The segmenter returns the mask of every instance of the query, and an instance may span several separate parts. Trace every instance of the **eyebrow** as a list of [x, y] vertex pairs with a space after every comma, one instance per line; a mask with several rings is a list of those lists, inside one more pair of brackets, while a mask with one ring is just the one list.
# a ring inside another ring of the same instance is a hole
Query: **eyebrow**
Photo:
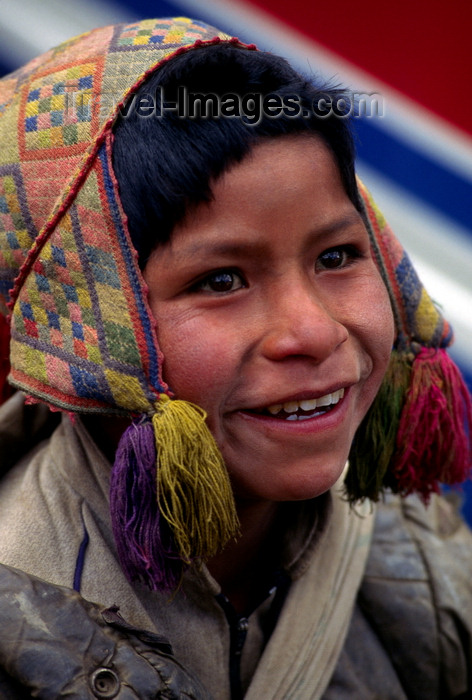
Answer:
[[[177, 259], [185, 261], [204, 252], [209, 255], [222, 256], [237, 256], [247, 254], [266, 254], [268, 244], [256, 242], [249, 237], [245, 237], [239, 241], [222, 241], [217, 238], [211, 241], [189, 242], [188, 246], [184, 250], [180, 250], [176, 255]], [[363, 218], [357, 209], [330, 223], [325, 229], [311, 231], [310, 240], [327, 238], [338, 232], [355, 224], [360, 224], [364, 225]]]

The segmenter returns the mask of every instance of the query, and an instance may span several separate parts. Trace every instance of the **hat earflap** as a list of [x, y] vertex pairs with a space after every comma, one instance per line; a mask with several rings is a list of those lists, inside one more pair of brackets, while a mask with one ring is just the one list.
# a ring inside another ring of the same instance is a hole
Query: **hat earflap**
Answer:
[[121, 438], [111, 476], [110, 499], [112, 523], [119, 556], [123, 569], [129, 580], [139, 580], [153, 590], [170, 591], [177, 587], [186, 568], [195, 562], [203, 562], [221, 551], [228, 542], [238, 534], [239, 526], [231, 485], [221, 454], [205, 421], [206, 415], [202, 409], [186, 401], [171, 399], [162, 393], [152, 416], [139, 419], [130, 426]]
[[393, 351], [387, 371], [378, 394], [356, 434], [350, 454], [350, 466], [345, 482], [348, 498], [352, 501], [367, 498], [377, 501], [386, 487], [403, 495], [417, 493], [427, 502], [432, 492], [439, 492], [441, 484], [461, 483], [470, 476], [472, 464], [472, 404], [470, 394], [457, 367], [443, 348], [418, 347], [418, 354]]

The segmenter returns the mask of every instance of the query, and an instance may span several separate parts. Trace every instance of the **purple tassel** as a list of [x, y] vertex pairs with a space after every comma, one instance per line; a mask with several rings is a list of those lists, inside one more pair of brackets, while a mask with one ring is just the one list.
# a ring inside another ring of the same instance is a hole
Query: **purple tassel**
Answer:
[[110, 508], [113, 531], [122, 568], [129, 581], [140, 581], [152, 590], [168, 591], [176, 588], [181, 580], [184, 565], [173, 547], [173, 539], [166, 521], [160, 515], [157, 500], [157, 488], [156, 469], [157, 459], [153, 426], [148, 418], [132, 424], [124, 433], [119, 443], [111, 475], [110, 490]]

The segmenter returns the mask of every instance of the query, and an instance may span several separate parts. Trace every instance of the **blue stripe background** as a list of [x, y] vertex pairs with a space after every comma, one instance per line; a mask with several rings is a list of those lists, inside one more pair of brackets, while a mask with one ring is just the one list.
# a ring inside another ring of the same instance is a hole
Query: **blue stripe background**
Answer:
[[432, 158], [418, 150], [414, 150], [405, 143], [376, 126], [373, 119], [355, 119], [355, 131], [357, 135], [357, 149], [359, 158], [404, 188], [466, 229], [472, 235], [472, 182], [468, 181], [452, 171], [445, 168]]

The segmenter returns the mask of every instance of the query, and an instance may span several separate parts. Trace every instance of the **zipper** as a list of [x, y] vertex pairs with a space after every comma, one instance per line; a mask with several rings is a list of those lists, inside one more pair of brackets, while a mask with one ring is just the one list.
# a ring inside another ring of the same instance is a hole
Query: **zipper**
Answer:
[[[249, 627], [249, 621], [248, 616], [238, 614], [231, 603], [225, 595], [221, 593], [216, 595], [216, 599], [224, 611], [229, 627], [230, 638], [229, 671], [231, 695], [231, 700], [243, 700], [243, 693], [241, 679], [241, 658]], [[273, 576], [274, 583], [271, 587], [260, 599], [258, 606], [268, 597], [275, 594], [269, 613], [266, 618], [266, 623], [263, 630], [266, 644], [276, 624], [290, 584], [290, 578], [284, 570], [277, 570]]]

